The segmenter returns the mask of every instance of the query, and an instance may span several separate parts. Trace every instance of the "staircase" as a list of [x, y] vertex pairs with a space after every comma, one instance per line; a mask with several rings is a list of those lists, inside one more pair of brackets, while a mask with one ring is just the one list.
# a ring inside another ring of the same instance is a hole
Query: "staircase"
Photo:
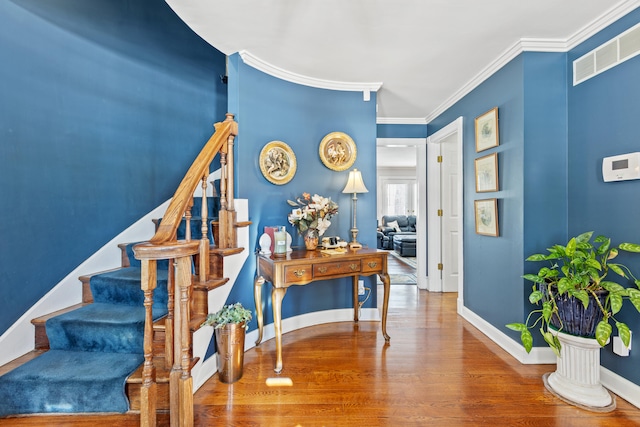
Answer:
[[[120, 244], [121, 266], [117, 269], [80, 277], [82, 289], [82, 303], [33, 320], [35, 328], [35, 347], [33, 351], [0, 369], [0, 417], [19, 414], [76, 413], [113, 413], [140, 412], [140, 425], [156, 425], [156, 411], [170, 411], [172, 425], [193, 425], [193, 389], [191, 371], [198, 360], [193, 354], [193, 336], [209, 312], [209, 293], [229, 282], [223, 275], [225, 257], [243, 252], [237, 245], [237, 229], [251, 223], [236, 221], [233, 197], [232, 147], [237, 126], [230, 116], [224, 122], [216, 124], [216, 131], [193, 164], [174, 196], [163, 218], [156, 221], [156, 233], [149, 242]], [[193, 197], [196, 185], [201, 182], [205, 195], [209, 165], [219, 151], [223, 172], [219, 187], [214, 190], [214, 197]], [[220, 215], [211, 219], [209, 212]]]

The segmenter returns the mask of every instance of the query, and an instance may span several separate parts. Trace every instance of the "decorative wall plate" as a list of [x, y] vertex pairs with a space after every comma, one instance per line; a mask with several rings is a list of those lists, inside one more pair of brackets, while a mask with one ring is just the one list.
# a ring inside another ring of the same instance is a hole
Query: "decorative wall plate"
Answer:
[[297, 168], [296, 157], [291, 148], [285, 143], [281, 141], [271, 141], [265, 145], [261, 151], [259, 159], [260, 169], [264, 177], [270, 182], [277, 185], [282, 185], [287, 183], [294, 177]]
[[322, 140], [319, 147], [319, 155], [324, 165], [328, 168], [335, 171], [343, 171], [351, 167], [354, 163], [356, 159], [357, 151], [354, 141], [347, 134], [340, 132], [332, 132], [325, 136]]

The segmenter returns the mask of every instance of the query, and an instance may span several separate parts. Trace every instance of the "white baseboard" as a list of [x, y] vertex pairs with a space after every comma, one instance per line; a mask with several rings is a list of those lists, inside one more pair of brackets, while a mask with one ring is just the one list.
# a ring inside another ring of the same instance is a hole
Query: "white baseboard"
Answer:
[[[196, 365], [192, 371], [194, 386], [194, 393], [208, 380], [217, 372], [217, 353], [204, 360], [204, 356], [211, 340], [214, 339], [213, 334], [213, 327], [208, 326], [199, 329], [194, 335], [194, 353], [202, 354], [201, 360]], [[345, 309], [335, 309], [303, 314], [282, 320], [282, 324], [283, 334], [306, 327], [329, 323], [342, 322], [353, 322], [353, 308], [347, 308]], [[379, 310], [375, 308], [361, 309], [359, 321], [380, 321]], [[254, 330], [247, 333], [245, 337], [245, 352], [255, 347], [255, 342], [258, 337], [258, 331]], [[262, 342], [275, 338], [275, 330], [272, 322], [264, 326], [263, 333]]]
[[82, 296], [82, 287], [78, 277], [120, 267], [121, 265], [121, 251], [117, 245], [123, 243], [135, 242], [147, 240], [153, 236], [155, 226], [151, 219], [162, 217], [168, 206], [169, 200], [150, 212], [131, 226], [115, 237], [72, 271], [36, 303], [27, 310], [0, 338], [0, 365], [3, 365], [33, 350], [35, 329], [31, 320], [81, 302]]
[[[467, 308], [459, 304], [457, 313], [477, 329], [517, 360], [523, 364], [556, 364], [556, 355], [549, 347], [534, 347], [528, 354], [522, 345], [513, 340], [504, 333], [489, 323]], [[611, 371], [606, 368], [601, 366], [600, 368], [601, 382], [606, 388], [640, 409], [640, 386]]]
[[640, 409], [640, 386], [601, 366], [600, 369], [600, 376], [602, 385], [631, 404]]
[[527, 353], [522, 345], [514, 341], [503, 332], [492, 325], [467, 308], [462, 306], [458, 313], [476, 328], [513, 357], [523, 364], [556, 364], [556, 354], [549, 348], [534, 347], [531, 351], [531, 353]]

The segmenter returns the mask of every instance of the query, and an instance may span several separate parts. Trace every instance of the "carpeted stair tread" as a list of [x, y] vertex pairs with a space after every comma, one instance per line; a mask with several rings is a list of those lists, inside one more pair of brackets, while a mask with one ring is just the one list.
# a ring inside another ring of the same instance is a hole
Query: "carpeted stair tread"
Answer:
[[[141, 288], [141, 268], [137, 267], [128, 267], [95, 275], [90, 278], [90, 286], [94, 302], [99, 303], [104, 303], [123, 304], [137, 306], [142, 306], [144, 301], [144, 294]], [[157, 273], [157, 284], [154, 293], [154, 305], [159, 305], [166, 306], [168, 297], [167, 292], [167, 270], [158, 268]]]
[[[145, 311], [144, 306], [136, 307], [132, 306], [100, 303], [94, 303], [50, 319], [45, 323], [51, 349], [57, 349], [92, 352], [125, 353], [143, 353], [143, 342]], [[167, 312], [166, 308], [157, 307], [154, 311], [154, 319], [164, 316]]]
[[127, 412], [129, 405], [124, 390], [126, 378], [137, 369], [144, 360], [142, 354], [83, 352], [51, 350], [17, 368], [0, 378], [0, 416], [12, 414], [43, 413], [59, 412], [64, 413], [89, 412]]

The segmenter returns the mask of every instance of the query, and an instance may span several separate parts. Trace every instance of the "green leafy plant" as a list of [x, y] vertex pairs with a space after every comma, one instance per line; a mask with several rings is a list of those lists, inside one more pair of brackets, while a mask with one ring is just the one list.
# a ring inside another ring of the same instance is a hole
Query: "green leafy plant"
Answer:
[[[563, 330], [562, 317], [559, 313], [558, 302], [561, 298], [575, 298], [581, 302], [585, 309], [592, 303], [596, 304], [604, 316], [595, 328], [595, 338], [602, 347], [607, 343], [613, 330], [612, 323], [616, 326], [619, 335], [624, 344], [628, 346], [630, 339], [629, 327], [614, 317], [622, 308], [625, 301], [629, 301], [640, 314], [640, 282], [625, 265], [613, 262], [620, 250], [640, 254], [640, 244], [624, 243], [612, 247], [610, 238], [601, 235], [592, 240], [593, 232], [586, 232], [571, 239], [566, 245], [555, 245], [547, 249], [548, 254], [535, 254], [528, 257], [526, 261], [548, 261], [551, 265], [540, 268], [537, 274], [525, 274], [523, 278], [533, 282], [533, 288], [528, 300], [539, 307], [530, 312], [525, 323], [512, 323], [505, 326], [520, 333], [522, 342], [527, 352], [532, 351], [533, 339], [530, 329], [539, 326], [539, 331], [549, 346], [559, 355], [561, 346], [557, 336], [551, 332], [550, 325], [553, 317], [560, 323], [559, 331]], [[635, 282], [635, 287], [626, 287], [611, 278], [610, 272], [615, 273], [617, 278], [625, 279], [625, 285], [631, 281]], [[606, 296], [603, 304], [597, 295], [604, 292]]]
[[202, 324], [201, 326], [213, 326], [217, 329], [227, 324], [234, 324], [245, 323], [245, 328], [248, 328], [248, 323], [252, 318], [252, 312], [249, 310], [244, 308], [241, 303], [238, 302], [234, 304], [226, 305], [216, 313], [210, 313]]

